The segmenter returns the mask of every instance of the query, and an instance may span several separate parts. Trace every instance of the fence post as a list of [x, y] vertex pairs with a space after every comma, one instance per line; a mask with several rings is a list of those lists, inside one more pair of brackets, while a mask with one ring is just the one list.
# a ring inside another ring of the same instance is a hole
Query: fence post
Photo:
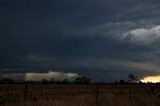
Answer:
[[151, 93], [154, 95], [154, 90], [152, 86], [150, 86]]
[[25, 84], [24, 91], [24, 96], [23, 101], [24, 99], [24, 106], [26, 105], [26, 100], [27, 90], [28, 86], [26, 85]]
[[129, 97], [131, 101], [132, 93], [132, 88], [130, 84], [129, 91]]
[[98, 102], [99, 90], [99, 86], [97, 84], [96, 91], [96, 106], [98, 106]]

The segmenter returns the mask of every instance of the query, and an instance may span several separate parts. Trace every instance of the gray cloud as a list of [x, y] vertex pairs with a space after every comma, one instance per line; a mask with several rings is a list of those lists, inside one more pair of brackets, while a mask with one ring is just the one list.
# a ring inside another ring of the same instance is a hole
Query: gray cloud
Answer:
[[5, 78], [10, 78], [14, 80], [24, 80], [25, 76], [25, 74], [23, 73], [13, 73], [11, 74], [2, 74], [0, 75], [0, 79]]
[[66, 79], [70, 81], [73, 81], [75, 79], [79, 76], [77, 73], [68, 73], [58, 72], [50, 71], [47, 73], [32, 73], [34, 72], [26, 73], [18, 73], [4, 74], [0, 75], [0, 78], [10, 78], [14, 80], [18, 80], [33, 81], [40, 81], [44, 79], [49, 80], [53, 79], [57, 81], [64, 81], [62, 80]]
[[69, 73], [55, 72], [50, 71], [47, 73], [26, 73], [25, 76], [25, 80], [30, 81], [28, 80], [37, 81], [41, 81], [43, 79], [51, 80], [49, 79], [54, 78], [54, 80], [64, 81], [62, 80], [66, 79], [70, 81], [72, 81], [78, 77], [78, 74], [76, 73]]
[[159, 41], [160, 39], [160, 26], [158, 25], [159, 26], [155, 26], [151, 28], [147, 28], [149, 29], [145, 28], [135, 29], [128, 32], [124, 34], [124, 38], [123, 36], [124, 39], [128, 37], [129, 39], [130, 37], [130, 41], [133, 43], [141, 45], [142, 44], [146, 45], [150, 45]]

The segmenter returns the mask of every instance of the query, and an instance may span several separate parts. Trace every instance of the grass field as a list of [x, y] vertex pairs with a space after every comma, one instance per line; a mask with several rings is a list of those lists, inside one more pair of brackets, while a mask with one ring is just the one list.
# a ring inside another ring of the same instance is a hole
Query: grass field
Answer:
[[160, 106], [160, 97], [158, 96], [153, 95], [152, 91], [150, 88], [150, 86], [154, 89], [154, 92], [160, 91], [160, 85], [49, 85], [37, 84], [27, 84], [29, 85], [21, 84], [0, 84], [0, 106]]

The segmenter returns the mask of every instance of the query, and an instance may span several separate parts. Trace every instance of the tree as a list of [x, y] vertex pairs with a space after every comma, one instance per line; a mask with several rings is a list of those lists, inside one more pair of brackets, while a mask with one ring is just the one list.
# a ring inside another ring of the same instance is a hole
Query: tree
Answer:
[[124, 84], [127, 83], [123, 80], [120, 80], [119, 82], [120, 84]]
[[85, 77], [79, 77], [75, 79], [74, 82], [74, 83], [83, 84], [89, 84], [90, 83], [90, 79], [89, 79]]
[[130, 83], [134, 83], [138, 81], [138, 77], [133, 74], [129, 74], [128, 76], [128, 80]]
[[68, 84], [69, 82], [69, 80], [67, 79], [65, 79], [61, 82], [64, 84]]
[[14, 80], [10, 78], [3, 78], [1, 79], [0, 80], [0, 81], [11, 82], [15, 81]]
[[53, 77], [50, 79], [51, 83], [55, 83], [55, 78]]
[[43, 79], [40, 81], [44, 84], [47, 84], [48, 82], [48, 80], [44, 79]]

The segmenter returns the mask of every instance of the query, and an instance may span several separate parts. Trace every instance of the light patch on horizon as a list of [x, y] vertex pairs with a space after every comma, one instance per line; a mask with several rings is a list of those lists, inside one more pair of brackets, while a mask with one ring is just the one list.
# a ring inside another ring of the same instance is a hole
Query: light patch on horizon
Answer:
[[155, 83], [160, 82], [160, 76], [148, 76], [144, 78], [140, 81], [147, 83], [148, 82], [150, 82]]
[[54, 78], [54, 80], [62, 81], [66, 79], [70, 81], [74, 80], [75, 79], [79, 76], [77, 73], [68, 73], [58, 72], [54, 72], [50, 70], [48, 73], [25, 73], [25, 80], [28, 81], [40, 81], [44, 79], [49, 80], [52, 78]]

